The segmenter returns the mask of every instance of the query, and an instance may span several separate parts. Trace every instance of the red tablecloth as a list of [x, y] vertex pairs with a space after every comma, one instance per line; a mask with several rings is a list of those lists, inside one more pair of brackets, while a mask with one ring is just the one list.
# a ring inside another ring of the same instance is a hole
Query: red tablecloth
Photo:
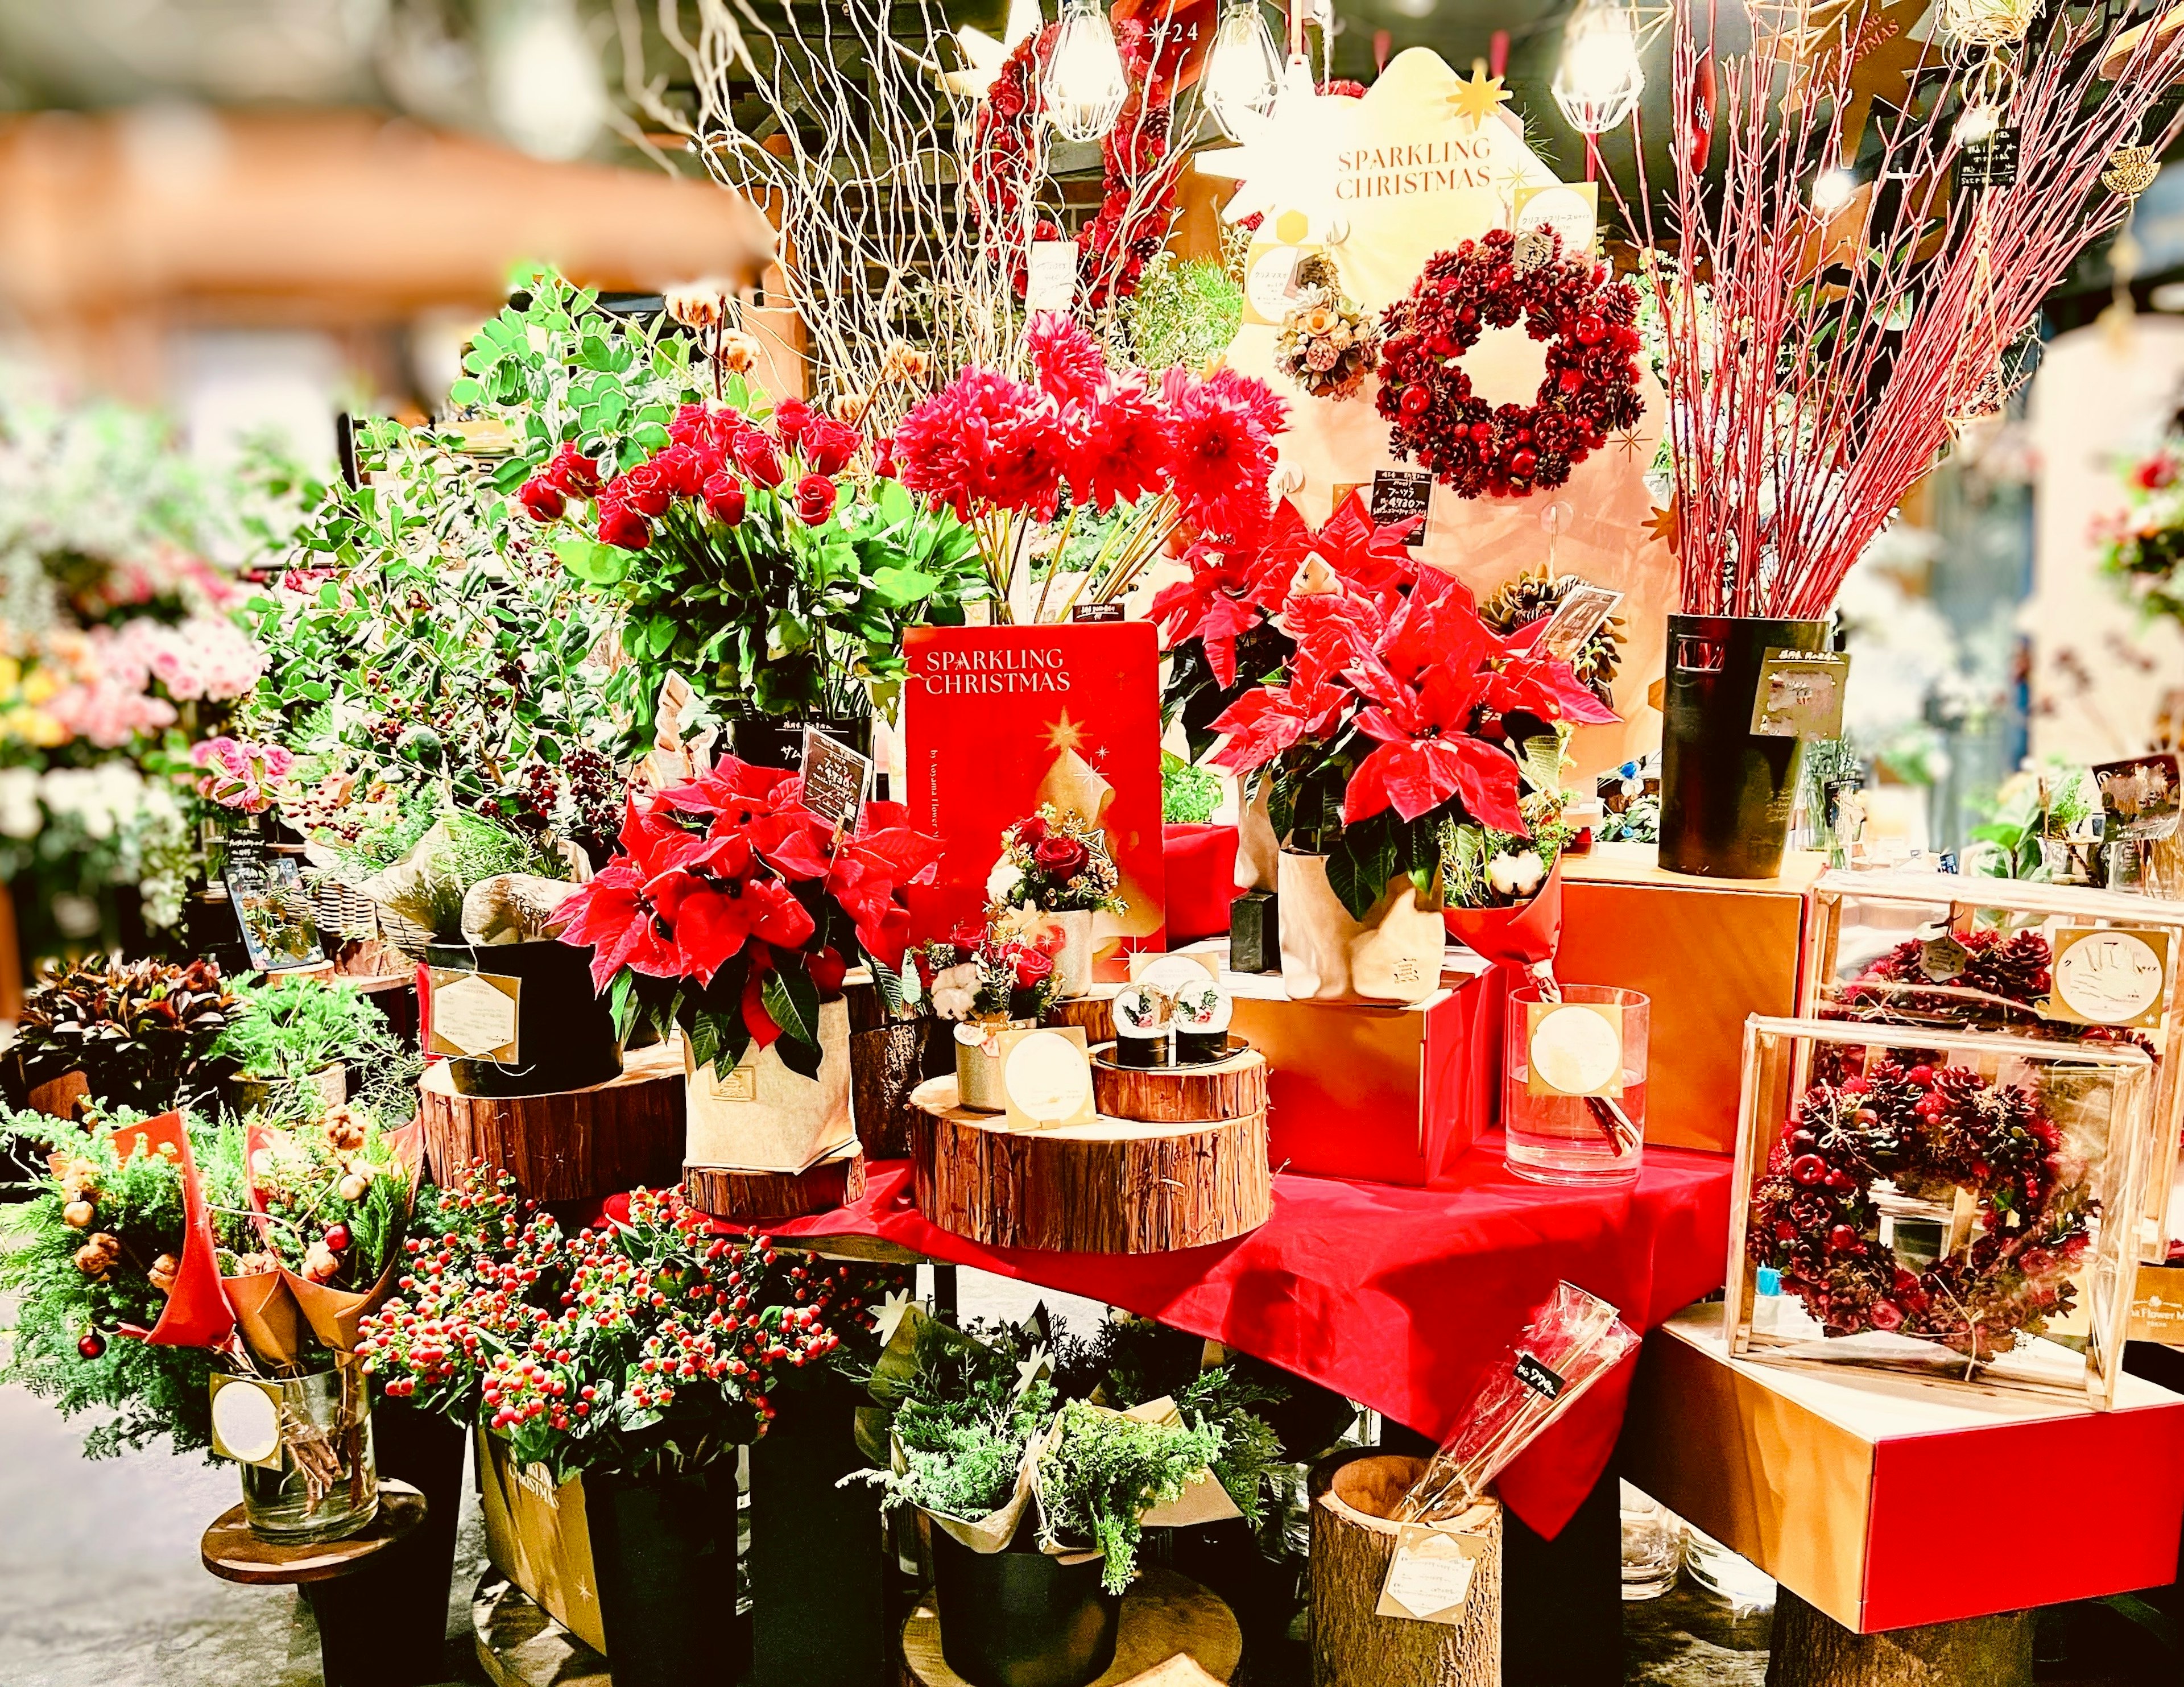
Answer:
[[[1457, 1163], [1451, 1186], [1429, 1190], [1291, 1174], [1276, 1176], [1273, 1217], [1260, 1230], [1231, 1243], [1153, 1256], [1084, 1255], [984, 1248], [933, 1226], [916, 1211], [906, 1161], [875, 1164], [864, 1199], [842, 1210], [769, 1228], [777, 1237], [869, 1234], [922, 1254], [1122, 1306], [1256, 1356], [1365, 1403], [1396, 1422], [1439, 1438], [1451, 1428], [1478, 1372], [1498, 1356], [1558, 1278], [1605, 1297], [1646, 1329], [1723, 1283], [1732, 1175], [1725, 1156], [1649, 1147], [1636, 1184], [1608, 1192], [1526, 1183], [1502, 1168], [1500, 1137], [1490, 1136]], [[1601, 1383], [1502, 1477], [1501, 1495], [1522, 1519], [1545, 1535], [1557, 1533], [1605, 1470], [1624, 1415], [1631, 1366]]]

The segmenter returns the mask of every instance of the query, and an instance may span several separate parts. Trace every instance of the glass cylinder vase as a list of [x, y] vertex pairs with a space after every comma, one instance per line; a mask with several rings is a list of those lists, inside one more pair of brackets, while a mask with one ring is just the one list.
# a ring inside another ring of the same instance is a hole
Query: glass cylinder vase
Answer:
[[[270, 1540], [298, 1543], [337, 1539], [356, 1533], [370, 1522], [378, 1505], [378, 1480], [370, 1428], [369, 1385], [359, 1363], [345, 1359], [332, 1369], [287, 1380], [231, 1382], [215, 1398], [215, 1421], [255, 1419], [265, 1457], [240, 1464], [245, 1516], [253, 1532]], [[238, 1455], [250, 1450], [248, 1430], [223, 1427], [224, 1439]]]
[[1503, 1102], [1506, 1165], [1511, 1172], [1532, 1181], [1570, 1184], [1630, 1182], [1636, 1178], [1641, 1162], [1647, 1084], [1650, 999], [1642, 993], [1611, 986], [1532, 983], [1512, 990], [1507, 1007]]

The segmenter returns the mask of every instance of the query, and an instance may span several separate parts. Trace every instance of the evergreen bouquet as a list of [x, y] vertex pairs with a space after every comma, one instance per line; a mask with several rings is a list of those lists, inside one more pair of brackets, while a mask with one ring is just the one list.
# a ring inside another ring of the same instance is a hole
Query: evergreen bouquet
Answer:
[[592, 977], [625, 1032], [640, 1014], [661, 1029], [681, 1027], [695, 1066], [732, 1069], [751, 1044], [776, 1050], [789, 1069], [816, 1078], [821, 1065], [820, 1005], [838, 996], [846, 968], [867, 956], [892, 972], [900, 970], [910, 918], [898, 893], [933, 866], [940, 845], [909, 827], [907, 811], [894, 803], [866, 802], [855, 832], [838, 839], [833, 827], [804, 805], [799, 778], [728, 758], [699, 777], [627, 809], [617, 858], [559, 905], [561, 941], [593, 949]]
[[638, 1476], [701, 1469], [762, 1434], [776, 1411], [772, 1396], [811, 1367], [870, 1356], [872, 1300], [899, 1282], [891, 1273], [777, 1251], [766, 1236], [719, 1237], [672, 1192], [636, 1191], [625, 1219], [568, 1233], [547, 1213], [521, 1216], [508, 1191], [464, 1189], [438, 1234], [417, 1237], [398, 1294], [365, 1321], [360, 1351], [389, 1393], [462, 1419], [475, 1412], [521, 1466], [543, 1465], [556, 1484], [588, 1470]]
[[398, 1085], [407, 1076], [408, 1053], [390, 1030], [386, 1016], [365, 994], [348, 981], [287, 976], [245, 983], [236, 991], [236, 1005], [212, 1050], [214, 1056], [231, 1062], [237, 1081], [265, 1087], [266, 1110], [279, 1117], [309, 1111], [319, 1075], [333, 1067], [350, 1067], [377, 1085], [390, 1077]]
[[930, 939], [907, 950], [897, 985], [904, 1007], [914, 1011], [922, 1005], [944, 1021], [989, 1022], [1040, 1019], [1051, 1006], [1060, 990], [1055, 960], [1061, 946], [1061, 933], [1050, 927], [1032, 936], [1021, 936], [975, 921], [968, 921], [945, 938]]

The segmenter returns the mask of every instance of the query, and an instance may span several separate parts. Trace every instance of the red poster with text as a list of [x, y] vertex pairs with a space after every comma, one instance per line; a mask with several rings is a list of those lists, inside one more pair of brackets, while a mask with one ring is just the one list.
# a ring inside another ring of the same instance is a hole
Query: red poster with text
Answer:
[[916, 826], [944, 839], [937, 886], [912, 888], [913, 933], [919, 937], [939, 935], [983, 910], [986, 880], [1000, 856], [1002, 831], [1049, 802], [1102, 829], [1117, 867], [1125, 910], [1095, 921], [1096, 952], [1161, 946], [1165, 896], [1161, 804], [1158, 649], [1155, 628], [1147, 621], [990, 627], [916, 627], [905, 632], [905, 742], [907, 800]]

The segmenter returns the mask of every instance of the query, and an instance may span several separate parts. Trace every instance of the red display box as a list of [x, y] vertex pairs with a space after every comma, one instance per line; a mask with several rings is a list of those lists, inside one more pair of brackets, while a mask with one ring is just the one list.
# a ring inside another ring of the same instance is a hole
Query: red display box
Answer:
[[2048, 1397], [1822, 1364], [1801, 1367], [1734, 1361], [1726, 1351], [1719, 1306], [1701, 1305], [1676, 1316], [1646, 1340], [1620, 1448], [1629, 1479], [1847, 1627], [1864, 1634], [2130, 1591], [2173, 1579], [2184, 1512], [2184, 1397], [2126, 1374], [2108, 1411]]

